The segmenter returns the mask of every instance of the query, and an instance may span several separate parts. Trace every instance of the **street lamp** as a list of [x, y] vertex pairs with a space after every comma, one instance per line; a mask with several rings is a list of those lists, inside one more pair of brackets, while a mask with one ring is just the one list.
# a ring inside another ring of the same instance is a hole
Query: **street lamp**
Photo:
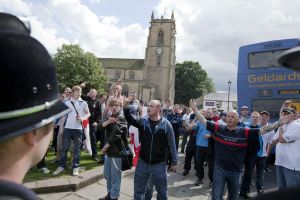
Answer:
[[230, 88], [232, 83], [229, 79], [228, 84], [228, 95], [227, 108], [227, 113], [229, 110], [229, 104], [230, 92]]

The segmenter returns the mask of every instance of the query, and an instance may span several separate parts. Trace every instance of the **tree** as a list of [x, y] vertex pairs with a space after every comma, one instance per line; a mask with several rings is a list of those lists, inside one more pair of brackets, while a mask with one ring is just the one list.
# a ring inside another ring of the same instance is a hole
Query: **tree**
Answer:
[[60, 90], [62, 90], [66, 87], [71, 87], [75, 85], [78, 85], [83, 82], [86, 82], [87, 87], [83, 91], [85, 94], [87, 89], [94, 88], [100, 93], [105, 92], [107, 79], [101, 66], [100, 62], [94, 54], [90, 52], [85, 52], [81, 49], [79, 45], [69, 45], [63, 44], [61, 48], [59, 48], [57, 52], [54, 56], [54, 64], [55, 62], [58, 77], [59, 85]]
[[206, 92], [213, 92], [215, 91], [214, 86], [214, 84], [211, 78], [209, 78], [206, 72], [201, 66], [198, 62], [186, 61], [182, 62], [184, 63], [178, 63], [176, 64], [175, 73], [175, 102], [178, 103], [182, 103], [186, 105], [188, 105], [189, 100], [192, 98], [197, 98], [203, 95], [204, 90], [206, 90]]

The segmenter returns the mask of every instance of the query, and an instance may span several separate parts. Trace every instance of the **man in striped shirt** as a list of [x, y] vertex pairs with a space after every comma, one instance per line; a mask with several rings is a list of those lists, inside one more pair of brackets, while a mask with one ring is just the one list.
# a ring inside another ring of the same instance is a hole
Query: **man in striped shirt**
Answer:
[[197, 109], [195, 101], [192, 99], [190, 102], [190, 106], [194, 111], [195, 115], [199, 122], [205, 126], [207, 130], [211, 132], [215, 141], [215, 155], [214, 174], [213, 179], [212, 200], [221, 200], [223, 195], [224, 186], [227, 182], [228, 188], [228, 199], [233, 200], [238, 200], [239, 180], [243, 163], [246, 151], [247, 145], [249, 141], [258, 140], [258, 134], [263, 134], [277, 128], [281, 125], [286, 123], [288, 119], [286, 116], [281, 117], [279, 121], [271, 125], [267, 125], [261, 128], [256, 128], [238, 127], [239, 117], [237, 111], [231, 111], [227, 113], [226, 122], [226, 126], [213, 122], [207, 121], [203, 115]]

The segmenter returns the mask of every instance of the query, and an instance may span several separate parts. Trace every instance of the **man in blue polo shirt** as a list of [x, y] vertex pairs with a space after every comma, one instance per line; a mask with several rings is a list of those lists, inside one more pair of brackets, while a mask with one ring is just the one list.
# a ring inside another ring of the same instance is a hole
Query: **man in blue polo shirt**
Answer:
[[196, 174], [198, 178], [196, 182], [195, 183], [196, 186], [203, 184], [204, 172], [204, 165], [205, 159], [207, 155], [208, 151], [208, 139], [210, 136], [210, 134], [202, 124], [198, 121], [196, 121], [196, 122], [193, 126], [193, 130], [197, 131], [196, 140]]
[[215, 160], [213, 181], [212, 198], [214, 200], [221, 200], [222, 198], [225, 184], [227, 183], [228, 187], [228, 199], [233, 200], [238, 200], [239, 180], [244, 159], [248, 142], [249, 141], [258, 140], [258, 134], [263, 134], [277, 128], [281, 125], [286, 123], [289, 117], [281, 117], [279, 121], [274, 123], [271, 125], [266, 125], [261, 128], [252, 128], [238, 127], [239, 117], [237, 111], [232, 111], [228, 112], [226, 119], [226, 126], [213, 122], [207, 121], [203, 115], [197, 109], [195, 100], [193, 98], [190, 102], [190, 107], [193, 109], [196, 116], [200, 123], [205, 126], [207, 130], [211, 132], [215, 141]]

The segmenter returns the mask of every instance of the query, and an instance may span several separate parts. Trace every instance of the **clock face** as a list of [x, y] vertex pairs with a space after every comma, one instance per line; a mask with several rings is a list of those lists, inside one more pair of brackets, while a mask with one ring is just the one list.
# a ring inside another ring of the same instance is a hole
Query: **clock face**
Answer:
[[164, 50], [160, 47], [157, 47], [159, 48], [155, 48], [157, 49], [155, 50], [158, 55], [160, 55], [163, 51]]

